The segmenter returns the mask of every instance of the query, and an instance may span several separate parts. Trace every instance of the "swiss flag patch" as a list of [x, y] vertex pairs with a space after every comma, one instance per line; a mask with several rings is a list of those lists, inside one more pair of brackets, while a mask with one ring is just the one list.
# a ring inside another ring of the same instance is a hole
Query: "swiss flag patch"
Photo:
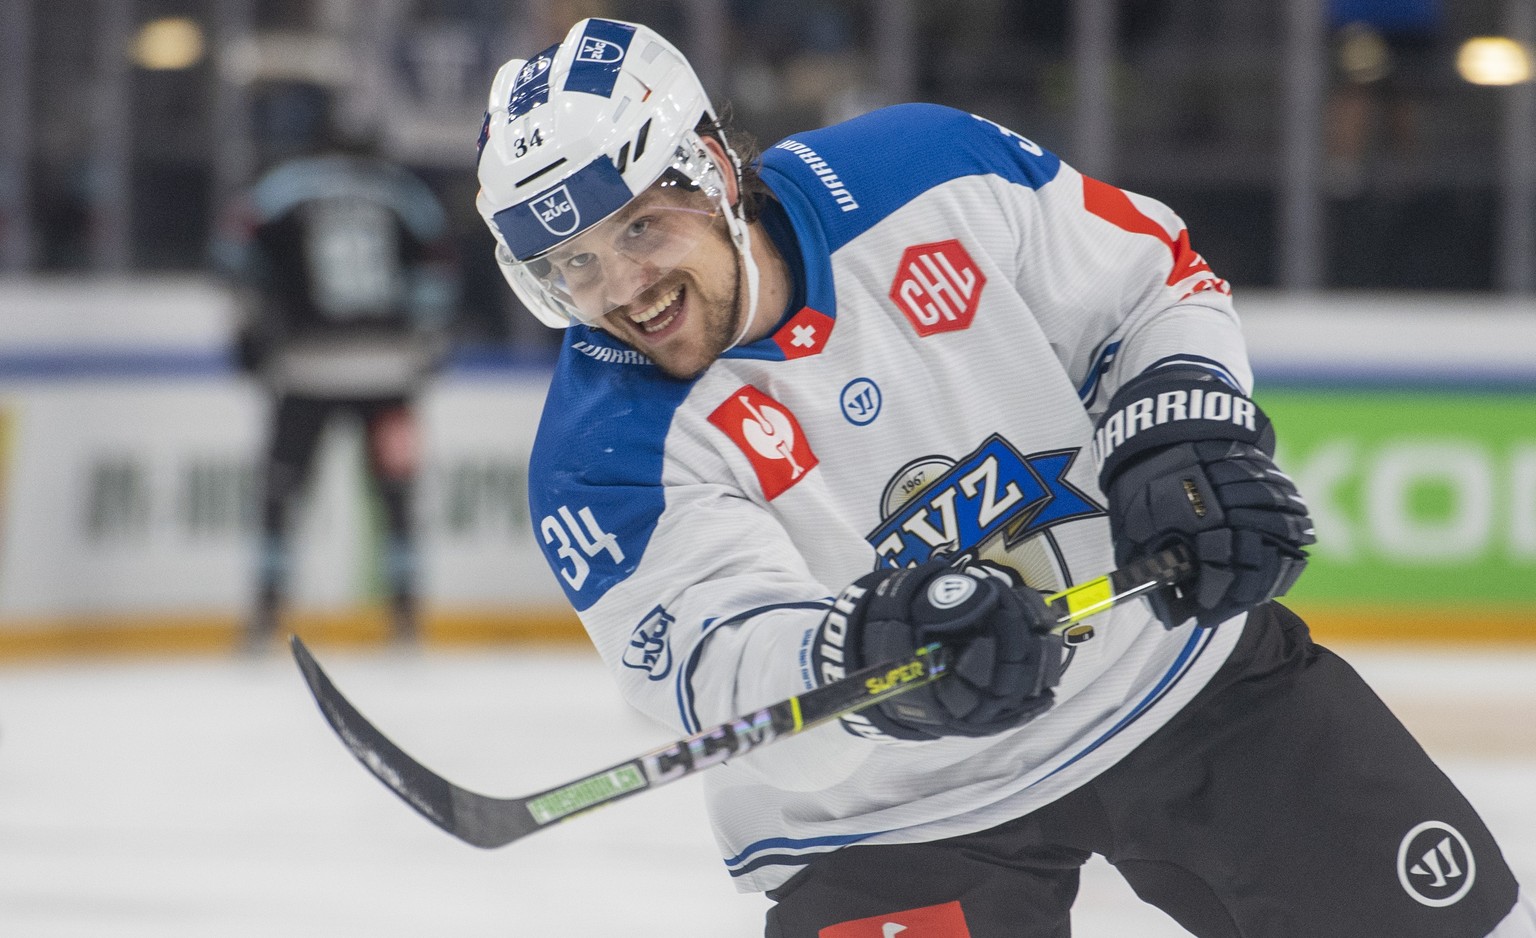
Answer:
[[818, 462], [797, 420], [787, 407], [751, 385], [743, 385], [710, 414], [709, 421], [727, 435], [749, 459], [766, 497], [771, 501], [802, 479]]
[[952, 240], [909, 246], [901, 257], [889, 296], [910, 322], [919, 336], [966, 329], [971, 326], [987, 278], [959, 240]]
[[817, 938], [971, 938], [960, 905], [958, 901], [897, 912], [838, 924], [821, 929]]
[[795, 314], [772, 338], [783, 352], [786, 361], [819, 353], [825, 346], [835, 322], [832, 318], [810, 307], [805, 307]]

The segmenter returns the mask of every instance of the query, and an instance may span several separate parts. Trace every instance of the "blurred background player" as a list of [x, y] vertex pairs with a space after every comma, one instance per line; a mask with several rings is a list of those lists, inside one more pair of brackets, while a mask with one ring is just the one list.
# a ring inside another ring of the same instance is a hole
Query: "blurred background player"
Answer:
[[237, 340], [240, 366], [258, 376], [272, 396], [272, 409], [261, 477], [259, 566], [255, 606], [247, 626], [247, 647], [259, 650], [275, 632], [292, 584], [294, 506], [311, 479], [324, 430], [341, 418], [361, 425], [367, 471], [385, 523], [382, 544], [391, 633], [397, 641], [413, 639], [419, 627], [412, 493], [421, 458], [413, 402], [448, 350], [447, 330], [458, 295], [458, 271], [442, 205], [427, 184], [402, 166], [383, 158], [367, 135], [330, 131], [315, 152], [282, 160], [263, 175], [227, 217], [214, 250], [217, 263], [240, 283], [246, 317]]

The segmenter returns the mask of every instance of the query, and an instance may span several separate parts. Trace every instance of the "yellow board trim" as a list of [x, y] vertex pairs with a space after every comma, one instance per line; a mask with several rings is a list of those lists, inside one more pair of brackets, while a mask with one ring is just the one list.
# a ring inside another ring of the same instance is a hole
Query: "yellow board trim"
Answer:
[[[83, 616], [64, 619], [0, 620], [0, 662], [99, 657], [231, 654], [242, 646], [241, 620], [228, 614], [165, 616]], [[1308, 622], [1318, 642], [1373, 642], [1407, 644], [1497, 644], [1536, 645], [1536, 605], [1480, 606], [1353, 606], [1286, 602]], [[427, 612], [420, 641], [425, 646], [486, 646], [544, 643], [587, 645], [588, 640], [576, 614], [565, 608], [547, 606], [521, 609], [441, 609]], [[380, 646], [389, 640], [384, 609], [360, 608], [331, 612], [299, 612], [291, 616], [291, 629], [313, 645]], [[1101, 577], [1064, 592], [1075, 620], [1104, 602], [1109, 593], [1107, 580]], [[274, 651], [280, 650], [280, 639], [273, 639]]]
[[[231, 653], [241, 648], [244, 638], [240, 619], [227, 614], [164, 616], [98, 616], [26, 621], [0, 620], [0, 662], [59, 658]], [[539, 607], [513, 610], [443, 609], [425, 613], [419, 642], [427, 646], [454, 646], [535, 643], [586, 644], [588, 639], [575, 613], [564, 607]], [[280, 650], [291, 630], [309, 644], [363, 646], [386, 644], [390, 638], [387, 612], [381, 608], [357, 608], [323, 612], [297, 612], [289, 616], [279, 637], [273, 639], [273, 650]]]
[[1325, 645], [1328, 641], [1415, 644], [1536, 644], [1536, 605], [1493, 605], [1481, 606], [1424, 604], [1409, 606], [1355, 606], [1282, 601], [1307, 622], [1314, 638]]

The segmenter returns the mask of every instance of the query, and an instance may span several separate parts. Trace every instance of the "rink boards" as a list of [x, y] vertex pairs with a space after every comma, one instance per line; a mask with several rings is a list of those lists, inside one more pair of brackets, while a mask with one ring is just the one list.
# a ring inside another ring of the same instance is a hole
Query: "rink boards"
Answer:
[[[87, 650], [229, 646], [250, 598], [255, 559], [256, 453], [268, 414], [265, 396], [228, 365], [229, 300], [206, 283], [180, 281], [101, 285], [0, 284], [0, 558], [0, 658]], [[1294, 300], [1258, 295], [1242, 303], [1264, 404], [1279, 428], [1282, 461], [1310, 502], [1320, 538], [1311, 566], [1291, 598], [1324, 636], [1536, 640], [1536, 378], [1528, 361], [1536, 344], [1536, 308], [1478, 300], [1370, 297]], [[536, 547], [526, 499], [526, 462], [547, 375], [540, 369], [482, 364], [451, 368], [423, 400], [424, 473], [417, 500], [429, 637], [451, 642], [574, 637], [581, 635]], [[295, 620], [307, 636], [367, 640], [382, 633], [376, 524], [364, 492], [356, 429], [342, 428], [327, 439], [298, 541]]]

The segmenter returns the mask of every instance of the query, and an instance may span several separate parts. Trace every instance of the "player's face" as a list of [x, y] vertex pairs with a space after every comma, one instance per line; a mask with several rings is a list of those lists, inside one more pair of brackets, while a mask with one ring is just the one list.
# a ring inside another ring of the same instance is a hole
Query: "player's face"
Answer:
[[595, 325], [643, 353], [670, 376], [687, 379], [699, 374], [720, 356], [740, 332], [745, 313], [741, 263], [721, 218], [717, 220], [680, 263], [630, 301], [612, 310]]

